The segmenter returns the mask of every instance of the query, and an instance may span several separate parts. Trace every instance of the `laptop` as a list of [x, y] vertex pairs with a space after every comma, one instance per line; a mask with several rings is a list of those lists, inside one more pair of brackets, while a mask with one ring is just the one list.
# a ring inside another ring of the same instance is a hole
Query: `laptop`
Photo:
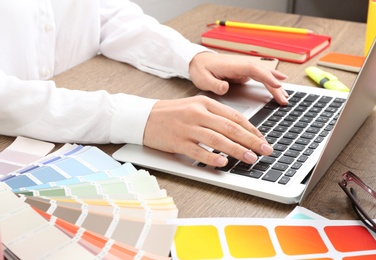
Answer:
[[[127, 144], [122, 147], [113, 154], [113, 158], [122, 162], [130, 162], [140, 167], [152, 169], [210, 184], [286, 204], [293, 204], [300, 203], [309, 194], [372, 111], [376, 103], [376, 49], [373, 45], [349, 93], [286, 83], [282, 86], [290, 93], [289, 106], [285, 107], [278, 106], [268, 91], [259, 83], [251, 80], [244, 86], [232, 86], [230, 91], [224, 96], [218, 96], [212, 93], [206, 92], [201, 93], [232, 107], [243, 113], [263, 133], [274, 148], [274, 153], [270, 156], [260, 156], [257, 162], [253, 166], [229, 157], [229, 166], [222, 168], [216, 168], [208, 166], [182, 155], [166, 153], [139, 145]], [[208, 150], [219, 153], [221, 152], [204, 146]]]

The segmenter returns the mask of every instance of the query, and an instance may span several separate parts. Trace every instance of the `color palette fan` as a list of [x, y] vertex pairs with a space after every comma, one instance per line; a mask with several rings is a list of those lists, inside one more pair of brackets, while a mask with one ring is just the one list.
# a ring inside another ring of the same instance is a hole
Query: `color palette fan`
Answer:
[[[137, 169], [130, 163], [121, 164], [96, 147], [67, 144], [55, 152], [45, 155], [54, 147], [43, 142], [20, 137], [0, 154], [0, 163], [11, 166], [8, 173], [3, 171], [0, 175], [0, 226], [2, 243], [5, 247], [4, 255], [10, 259], [29, 259], [44, 258], [53, 259], [73, 257], [78, 259], [169, 259], [169, 254], [176, 228], [176, 224], [169, 224], [166, 220], [177, 218], [178, 211], [172, 199], [158, 184], [157, 180], [146, 171]], [[21, 162], [20, 157], [29, 159]]]

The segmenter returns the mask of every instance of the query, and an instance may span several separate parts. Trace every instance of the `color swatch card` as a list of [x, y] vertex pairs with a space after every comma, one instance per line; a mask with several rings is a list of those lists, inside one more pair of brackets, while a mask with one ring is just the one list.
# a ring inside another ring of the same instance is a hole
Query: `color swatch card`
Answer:
[[[71, 144], [66, 144], [60, 149], [48, 155], [36, 157], [27, 165], [23, 165], [12, 171], [0, 176], [1, 191], [0, 200], [0, 228], [6, 255], [10, 259], [28, 259], [28, 250], [32, 250], [36, 243], [27, 244], [28, 240], [39, 241], [55, 241], [55, 236], [60, 236], [65, 239], [56, 239], [56, 244], [44, 243], [61, 249], [48, 249], [40, 245], [40, 250], [32, 253], [30, 259], [48, 256], [61, 257], [68, 248], [65, 244], [72, 244], [73, 251], [66, 254], [81, 259], [170, 259], [169, 255], [176, 229], [176, 224], [171, 224], [168, 220], [177, 218], [178, 211], [172, 198], [168, 196], [166, 191], [160, 188], [156, 178], [143, 170], [138, 170], [130, 163], [121, 164], [96, 147]], [[40, 230], [42, 225], [50, 228], [45, 232], [39, 233], [33, 232], [33, 228]], [[32, 229], [15, 228], [20, 222], [24, 222]], [[20, 207], [15, 209], [7, 204], [8, 197], [12, 199], [12, 203]], [[13, 211], [22, 212], [25, 207], [25, 214], [14, 215]], [[74, 255], [74, 248], [78, 248], [83, 251]], [[30, 218], [23, 221], [23, 217]], [[28, 238], [23, 243], [24, 237]], [[88, 258], [83, 253], [88, 253]]]
[[306, 208], [300, 206], [296, 206], [293, 211], [290, 212], [286, 217], [286, 219], [303, 219], [320, 220], [328, 220], [328, 219]]
[[57, 228], [48, 224], [46, 220], [36, 212], [27, 204], [23, 202], [2, 183], [0, 183], [0, 226], [2, 243], [6, 246], [5, 256], [11, 259], [14, 255], [20, 259], [36, 259], [44, 257], [51, 259], [57, 259], [63, 257], [70, 258], [89, 259], [93, 259], [94, 255], [84, 248], [80, 246], [73, 240], [68, 237]]
[[72, 154], [59, 156], [54, 155], [52, 159], [48, 157], [48, 160], [39, 162], [23, 168], [6, 175], [0, 180], [8, 185], [12, 189], [18, 189], [30, 186], [43, 184], [49, 182], [53, 182], [71, 178], [71, 177], [85, 175], [104, 170], [116, 168], [120, 166], [120, 163], [114, 160], [96, 147], [84, 147]]
[[125, 244], [110, 239], [88, 230], [81, 228], [63, 220], [54, 217], [44, 212], [37, 209], [36, 211], [43, 216], [60, 229], [67, 235], [73, 239], [77, 240], [79, 244], [86, 248], [90, 248], [90, 251], [97, 255], [97, 259], [140, 259], [149, 260], [153, 259], [166, 260], [171, 258], [161, 256], [157, 256], [144, 251], [140, 252], [135, 248]]
[[54, 145], [50, 143], [40, 141], [22, 137], [18, 137], [13, 143], [0, 153], [0, 177], [4, 175], [17, 170], [38, 160], [42, 158], [51, 151], [54, 147]]
[[172, 259], [279, 259], [327, 259], [366, 260], [376, 259], [376, 244], [375, 235], [358, 221], [340, 221], [292, 219], [244, 218], [199, 218], [195, 219], [182, 219], [172, 220], [178, 225], [172, 250]]

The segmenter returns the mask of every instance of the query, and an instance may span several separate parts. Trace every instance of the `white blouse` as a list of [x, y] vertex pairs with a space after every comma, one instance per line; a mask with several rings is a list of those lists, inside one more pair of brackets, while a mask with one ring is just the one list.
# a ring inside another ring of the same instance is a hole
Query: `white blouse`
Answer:
[[112, 59], [131, 64], [141, 70], [164, 78], [175, 77], [189, 78], [188, 67], [191, 60], [197, 53], [208, 50], [202, 46], [190, 42], [173, 29], [160, 24], [154, 19], [144, 14], [139, 6], [127, 0], [0, 0], [0, 134], [14, 136], [20, 135], [55, 142], [102, 143], [131, 143], [142, 144], [144, 130], [150, 111], [156, 100], [147, 99], [122, 93], [111, 95], [105, 91], [88, 92], [56, 88], [55, 83], [48, 79], [100, 53]]

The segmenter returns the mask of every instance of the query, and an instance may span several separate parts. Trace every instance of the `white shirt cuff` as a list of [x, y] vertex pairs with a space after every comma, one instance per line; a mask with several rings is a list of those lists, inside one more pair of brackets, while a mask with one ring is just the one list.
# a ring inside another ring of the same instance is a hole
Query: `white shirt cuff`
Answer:
[[152, 108], [157, 101], [158, 100], [153, 99], [149, 99], [136, 96], [132, 96], [124, 94], [115, 94], [113, 98], [116, 110], [114, 111], [112, 123], [111, 122], [110, 141], [112, 143], [129, 143], [138, 144], [142, 145], [145, 127]]

